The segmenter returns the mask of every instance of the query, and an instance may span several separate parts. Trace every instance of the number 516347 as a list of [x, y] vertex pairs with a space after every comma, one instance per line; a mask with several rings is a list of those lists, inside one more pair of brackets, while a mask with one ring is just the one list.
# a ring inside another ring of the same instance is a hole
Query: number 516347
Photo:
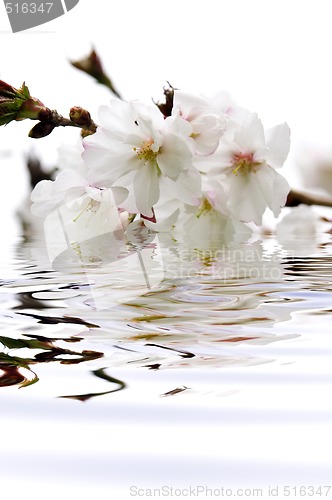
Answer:
[[50, 12], [54, 2], [44, 2], [40, 3], [30, 2], [26, 2], [21, 4], [17, 3], [5, 3], [5, 7], [8, 14], [14, 13], [21, 14], [47, 14]]

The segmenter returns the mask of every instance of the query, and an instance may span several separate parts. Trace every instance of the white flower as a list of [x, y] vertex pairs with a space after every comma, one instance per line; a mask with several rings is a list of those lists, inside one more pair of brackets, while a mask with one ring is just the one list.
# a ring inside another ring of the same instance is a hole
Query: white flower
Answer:
[[[96, 212], [105, 199], [105, 193], [109, 190], [105, 187], [99, 187], [81, 175], [80, 173], [73, 170], [63, 170], [54, 181], [44, 180], [37, 184], [31, 194], [31, 199], [32, 203], [31, 210], [34, 216], [45, 217], [57, 208], [70, 202], [80, 200], [83, 196], [85, 201], [82, 207], [80, 203], [80, 210], [77, 214], [77, 218], [85, 211], [91, 211]], [[128, 193], [126, 189], [121, 187], [112, 187], [111, 190], [117, 205], [121, 203]]]
[[32, 206], [31, 210], [34, 215], [45, 218], [44, 229], [48, 252], [51, 262], [69, 248], [78, 252], [78, 256], [85, 253], [78, 248], [80, 244], [105, 234], [122, 235], [128, 222], [128, 214], [119, 213], [118, 205], [127, 195], [127, 191], [123, 188], [104, 188], [95, 186], [84, 177], [74, 170], [65, 170], [58, 175], [55, 181], [42, 181], [37, 184], [31, 195]]
[[205, 98], [188, 94], [175, 89], [174, 94], [172, 116], [180, 116], [185, 120], [189, 122], [192, 128], [191, 138], [195, 141], [196, 152], [203, 155], [207, 155], [213, 153], [217, 148], [221, 137], [225, 131], [226, 127], [226, 122], [225, 118], [218, 114], [209, 101]]
[[231, 134], [221, 140], [218, 150], [211, 156], [206, 158], [205, 163], [201, 169], [207, 171], [212, 179], [223, 188], [227, 208], [232, 216], [243, 222], [254, 222], [260, 226], [266, 207], [271, 209], [275, 217], [279, 215], [281, 208], [285, 203], [289, 189], [288, 181], [274, 170], [281, 167], [287, 156], [290, 145], [290, 132], [287, 124], [276, 126], [265, 133], [261, 122], [255, 113], [244, 114]]
[[[138, 212], [149, 218], [154, 218], [153, 207], [159, 199], [160, 193], [160, 182], [162, 178], [167, 178], [177, 185], [181, 192], [181, 185], [185, 189], [193, 176], [197, 178], [198, 173], [193, 165], [193, 150], [190, 140], [192, 129], [189, 123], [179, 117], [169, 117], [164, 120], [163, 116], [157, 108], [146, 107], [139, 103], [114, 100], [109, 107], [105, 106], [101, 108], [99, 117], [101, 125], [95, 134], [84, 140], [85, 151], [83, 157], [90, 169], [96, 173], [112, 185], [126, 186], [132, 185], [135, 203]], [[199, 185], [192, 197], [193, 204], [200, 193]]]

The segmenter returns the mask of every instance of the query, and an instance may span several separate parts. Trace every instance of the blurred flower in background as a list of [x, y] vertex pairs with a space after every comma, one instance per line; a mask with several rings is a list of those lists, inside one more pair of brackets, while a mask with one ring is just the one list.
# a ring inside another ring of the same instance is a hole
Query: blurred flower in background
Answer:
[[331, 145], [326, 144], [326, 146], [317, 147], [306, 145], [299, 152], [296, 159], [296, 168], [298, 175], [303, 187], [304, 188], [309, 191], [317, 191], [332, 195], [332, 142]]

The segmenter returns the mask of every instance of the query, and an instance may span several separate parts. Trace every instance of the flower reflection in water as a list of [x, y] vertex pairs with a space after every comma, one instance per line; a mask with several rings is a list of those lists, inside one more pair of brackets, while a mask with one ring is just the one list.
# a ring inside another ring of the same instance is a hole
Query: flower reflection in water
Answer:
[[[96, 377], [112, 383], [112, 390], [83, 392], [64, 396], [83, 401], [95, 396], [119, 391], [126, 387], [126, 382], [112, 376], [109, 371], [123, 367], [144, 368], [153, 371], [165, 369], [212, 368], [259, 365], [274, 360], [269, 356], [257, 355], [246, 349], [233, 350], [233, 346], [260, 346], [297, 337], [294, 333], [275, 333], [271, 327], [277, 323], [290, 320], [291, 313], [304, 307], [302, 300], [284, 298], [285, 286], [284, 278], [292, 267], [283, 249], [275, 245], [270, 248], [261, 242], [224, 245], [204, 251], [173, 242], [171, 246], [160, 237], [157, 253], [152, 234], [145, 232], [148, 236], [144, 247], [144, 235], [140, 234], [141, 251], [149, 250], [144, 256], [148, 271], [154, 270], [154, 258], [158, 271], [162, 262], [163, 277], [148, 289], [135, 279], [137, 267], [129, 267], [125, 257], [132, 254], [133, 243], [119, 243], [112, 258], [107, 251], [110, 247], [99, 239], [92, 244], [80, 247], [88, 254], [81, 255], [74, 266], [71, 255], [63, 253], [56, 269], [50, 269], [40, 242], [27, 242], [19, 248], [20, 262], [16, 264], [17, 277], [3, 282], [2, 289], [6, 296], [19, 301], [13, 308], [8, 304], [14, 326], [11, 336], [0, 338], [5, 350], [1, 357], [2, 385], [30, 385], [38, 381], [38, 376], [30, 368], [44, 363], [57, 362], [58, 370], [64, 365], [87, 363], [87, 369]], [[82, 344], [85, 348], [77, 350], [68, 349], [64, 343]], [[22, 375], [21, 368], [28, 370], [28, 376]], [[128, 269], [131, 282], [128, 286]], [[60, 326], [64, 327], [59, 336]]]

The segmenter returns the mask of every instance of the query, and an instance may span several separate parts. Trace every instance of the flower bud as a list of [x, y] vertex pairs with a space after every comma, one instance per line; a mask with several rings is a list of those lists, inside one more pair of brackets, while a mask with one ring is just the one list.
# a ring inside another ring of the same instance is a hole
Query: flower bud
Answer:
[[41, 101], [31, 96], [28, 88], [23, 82], [21, 89], [16, 89], [10, 85], [0, 80], [0, 125], [5, 125], [14, 120], [18, 121], [25, 119], [40, 119], [40, 114], [50, 112]]
[[98, 80], [104, 76], [104, 72], [101, 61], [95, 50], [92, 50], [90, 54], [82, 59], [77, 61], [71, 61], [71, 64], [76, 68], [90, 75]]
[[117, 97], [121, 98], [120, 95], [114, 87], [112, 82], [105, 72], [101, 62], [101, 60], [95, 50], [92, 50], [90, 54], [84, 58], [80, 60], [76, 61], [71, 61], [71, 64], [76, 68], [86, 73], [96, 79], [99, 83], [104, 85], [108, 87]]
[[37, 139], [45, 137], [49, 135], [53, 130], [56, 126], [56, 125], [51, 122], [46, 121], [42, 121], [38, 123], [30, 130], [29, 135], [29, 137]]
[[86, 110], [80, 107], [76, 106], [70, 109], [70, 113], [69, 115], [72, 122], [80, 126], [88, 128], [91, 124], [92, 122], [90, 113]]

